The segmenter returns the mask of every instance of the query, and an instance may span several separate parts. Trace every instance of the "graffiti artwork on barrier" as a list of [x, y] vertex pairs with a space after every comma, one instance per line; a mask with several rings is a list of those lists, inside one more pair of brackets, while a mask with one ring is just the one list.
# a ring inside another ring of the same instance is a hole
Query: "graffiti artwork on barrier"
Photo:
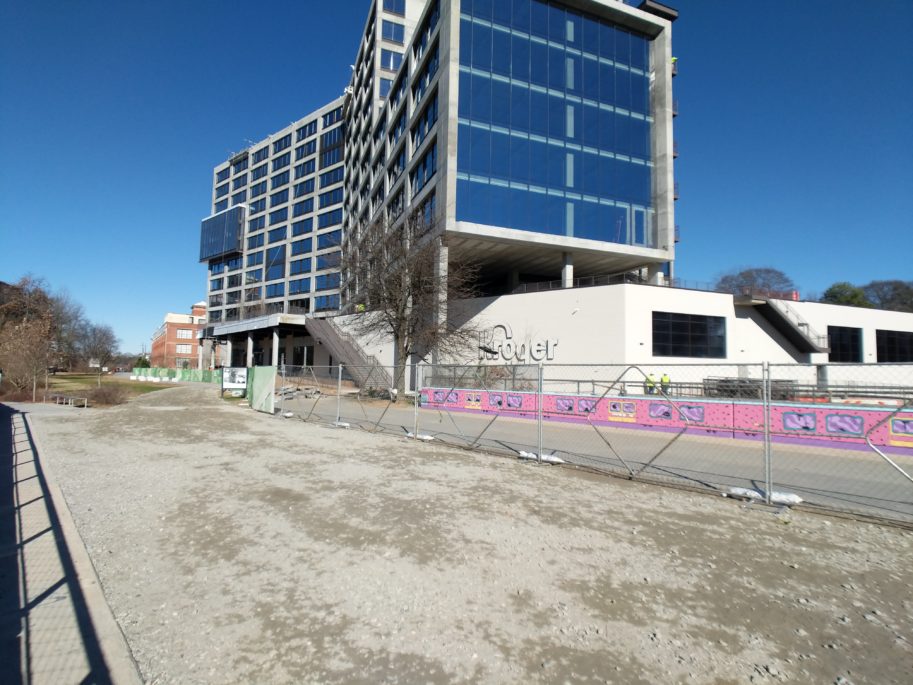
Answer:
[[636, 420], [636, 404], [632, 402], [610, 401], [608, 411], [608, 420], [613, 421], [632, 423]]
[[[764, 428], [765, 412], [763, 403], [750, 400], [722, 401], [713, 399], [701, 400], [691, 399], [687, 405], [633, 397], [602, 398], [552, 394], [543, 394], [542, 399], [545, 420], [613, 424], [652, 430], [671, 430], [688, 427], [721, 437], [754, 438]], [[892, 410], [884, 408], [846, 408], [814, 403], [772, 403], [770, 410], [771, 429], [779, 439], [804, 443], [865, 449], [867, 433], [874, 445], [887, 445], [913, 455], [913, 414], [909, 410], [886, 417]], [[421, 393], [428, 404], [461, 411], [503, 412], [533, 418], [537, 415], [538, 393], [521, 391], [501, 392], [461, 389], [424, 388]]]
[[578, 407], [578, 413], [586, 415], [592, 414], [596, 412], [596, 406], [597, 402], [593, 399], [579, 399], [577, 403]]
[[831, 414], [826, 416], [825, 423], [827, 432], [838, 434], [863, 435], [864, 423], [862, 417], [852, 415], [838, 414]]
[[433, 401], [436, 403], [447, 403], [454, 404], [459, 402], [459, 394], [454, 391], [448, 392], [441, 390], [434, 390]]
[[896, 418], [890, 421], [890, 425], [889, 442], [891, 445], [913, 447], [913, 417], [907, 417], [903, 418]]
[[785, 412], [782, 417], [782, 423], [784, 431], [792, 431], [809, 432], [814, 433], [816, 429], [816, 418], [815, 414], [811, 413]]
[[[700, 406], [679, 405], [678, 409], [681, 415], [690, 423], [704, 423], [704, 407]], [[674, 411], [671, 405], [663, 403], [650, 403], [649, 410], [649, 417], [657, 419], [673, 420], [674, 415]]]
[[574, 413], [574, 407], [575, 403], [573, 398], [560, 397], [556, 399], [556, 408], [558, 412], [570, 413]]

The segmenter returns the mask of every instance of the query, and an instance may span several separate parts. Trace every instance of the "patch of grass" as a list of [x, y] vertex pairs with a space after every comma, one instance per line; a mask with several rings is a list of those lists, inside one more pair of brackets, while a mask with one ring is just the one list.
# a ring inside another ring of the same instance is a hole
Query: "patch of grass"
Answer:
[[[90, 398], [90, 404], [110, 405], [123, 403], [133, 397], [169, 387], [168, 384], [133, 381], [123, 377], [101, 375], [100, 387], [98, 374], [76, 373], [59, 373], [48, 377], [48, 395], [64, 394]], [[39, 394], [44, 395], [44, 388], [39, 385]]]

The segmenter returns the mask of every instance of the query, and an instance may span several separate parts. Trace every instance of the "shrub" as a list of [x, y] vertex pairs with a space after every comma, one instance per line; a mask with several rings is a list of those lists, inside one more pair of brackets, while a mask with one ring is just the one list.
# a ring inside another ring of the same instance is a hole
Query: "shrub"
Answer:
[[123, 387], [116, 385], [106, 385], [99, 388], [93, 389], [87, 393], [90, 403], [94, 405], [108, 405], [108, 406], [121, 404], [127, 401], [128, 397], [128, 393]]

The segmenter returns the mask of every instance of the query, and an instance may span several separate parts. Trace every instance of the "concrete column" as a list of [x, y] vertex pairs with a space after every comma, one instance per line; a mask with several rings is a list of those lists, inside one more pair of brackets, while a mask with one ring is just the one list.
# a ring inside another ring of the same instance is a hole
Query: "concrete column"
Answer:
[[253, 336], [252, 332], [248, 332], [247, 336], [246, 357], [246, 366], [249, 368], [253, 366], [254, 347], [254, 343]]
[[[437, 285], [438, 291], [436, 311], [434, 313], [436, 325], [441, 327], [447, 324], [448, 313], [447, 291], [449, 248], [442, 239], [439, 239], [437, 260], [435, 266], [435, 281]], [[432, 351], [432, 359], [433, 363], [438, 363], [438, 353], [436, 349]]]
[[203, 360], [205, 340], [198, 340], [198, 370], [203, 370]]
[[658, 285], [664, 285], [664, 275], [661, 264], [652, 264], [648, 266], [647, 273], [647, 280], [649, 284]]
[[562, 288], [573, 288], [574, 274], [573, 257], [572, 253], [564, 252], [563, 257], [562, 278], [561, 276]]
[[223, 366], [232, 366], [232, 342], [229, 337], [226, 342], [226, 347], [225, 352], [226, 358], [222, 360]]
[[272, 346], [271, 365], [279, 367], [279, 342], [280, 340], [278, 327], [272, 330]]

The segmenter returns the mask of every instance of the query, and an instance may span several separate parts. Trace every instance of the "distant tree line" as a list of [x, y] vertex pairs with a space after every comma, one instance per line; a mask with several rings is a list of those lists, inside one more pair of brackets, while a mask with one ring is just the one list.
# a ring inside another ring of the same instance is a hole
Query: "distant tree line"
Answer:
[[3, 381], [12, 384], [17, 390], [34, 389], [39, 378], [44, 378], [46, 373], [58, 370], [70, 371], [88, 369], [90, 364], [98, 365], [99, 372], [117, 357], [119, 342], [110, 326], [97, 324], [88, 320], [81, 305], [66, 294], [52, 294], [43, 280], [26, 275], [15, 284], [0, 283], [0, 368], [3, 372]]
[[[843, 281], [834, 283], [816, 300], [822, 303], [872, 308], [904, 312], [913, 312], [913, 281], [891, 280], [876, 280], [860, 286]], [[753, 293], [768, 294], [776, 296], [796, 291], [796, 287], [791, 278], [779, 270], [767, 267], [745, 269], [725, 274], [716, 281], [714, 289], [719, 292], [731, 293], [737, 295], [748, 295]]]

